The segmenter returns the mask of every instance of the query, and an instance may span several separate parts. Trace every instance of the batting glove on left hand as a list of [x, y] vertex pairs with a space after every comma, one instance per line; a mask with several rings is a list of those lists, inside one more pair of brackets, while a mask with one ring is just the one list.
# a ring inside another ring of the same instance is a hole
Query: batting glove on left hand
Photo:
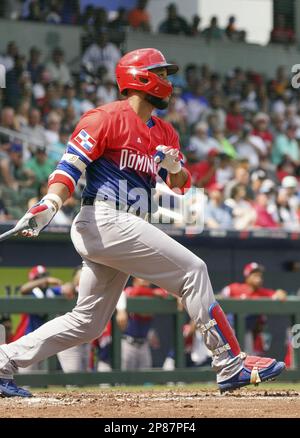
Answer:
[[38, 236], [41, 231], [49, 224], [57, 212], [61, 205], [57, 205], [57, 202], [53, 202], [53, 200], [47, 199], [47, 194], [43, 199], [28, 210], [27, 212], [20, 220], [15, 227], [26, 227], [28, 223], [28, 228], [25, 228], [22, 232], [23, 237], [34, 237]]
[[174, 148], [168, 146], [160, 145], [156, 147], [157, 151], [154, 158], [155, 162], [159, 164], [161, 168], [162, 168], [166, 169], [169, 173], [174, 174], [175, 174], [179, 173], [181, 169], [181, 165], [179, 157], [179, 150], [175, 148]]

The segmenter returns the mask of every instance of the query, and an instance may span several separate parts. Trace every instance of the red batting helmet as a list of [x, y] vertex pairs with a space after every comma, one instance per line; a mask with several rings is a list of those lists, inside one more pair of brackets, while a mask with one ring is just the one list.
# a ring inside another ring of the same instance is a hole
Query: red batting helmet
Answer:
[[163, 67], [167, 68], [167, 74], [175, 74], [178, 70], [178, 65], [167, 63], [165, 58], [159, 50], [151, 48], [133, 50], [122, 57], [116, 67], [116, 77], [119, 89], [122, 94], [126, 94], [127, 89], [141, 90], [153, 96], [163, 99], [169, 96], [172, 91], [172, 85], [167, 81], [163, 79], [150, 71], [153, 69]]
[[29, 272], [28, 276], [30, 281], [31, 281], [44, 276], [47, 276], [48, 274], [46, 267], [42, 265], [36, 265], [38, 266], [34, 266]]

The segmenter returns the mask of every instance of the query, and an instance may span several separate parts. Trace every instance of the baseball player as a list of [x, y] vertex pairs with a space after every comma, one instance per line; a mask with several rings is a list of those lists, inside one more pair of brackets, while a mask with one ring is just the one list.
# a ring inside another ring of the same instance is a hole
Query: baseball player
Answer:
[[163, 109], [167, 107], [173, 87], [166, 77], [177, 72], [177, 65], [167, 63], [161, 52], [155, 49], [148, 48], [131, 51], [121, 58], [116, 68], [116, 77], [119, 88], [125, 99], [108, 104], [86, 112], [79, 121], [69, 141], [66, 151], [56, 169], [50, 176], [48, 193], [19, 220], [18, 226], [30, 224], [22, 233], [26, 236], [37, 236], [49, 223], [63, 204], [71, 195], [82, 172], [86, 171], [86, 184], [82, 196], [82, 207], [71, 226], [71, 238], [75, 248], [84, 261], [80, 280], [78, 301], [73, 311], [48, 322], [33, 332], [12, 343], [0, 345], [0, 390], [4, 396], [30, 396], [29, 392], [16, 386], [12, 376], [19, 367], [25, 367], [73, 346], [94, 339], [100, 335], [111, 316], [129, 275], [146, 279], [157, 286], [181, 297], [184, 306], [203, 334], [205, 343], [213, 355], [212, 365], [217, 374], [217, 381], [221, 391], [229, 390], [271, 379], [280, 374], [285, 367], [284, 363], [272, 359], [249, 356], [243, 353], [223, 311], [214, 296], [206, 265], [201, 259], [145, 219], [151, 208], [151, 196], [158, 173], [163, 176], [169, 187], [184, 192], [190, 185], [191, 177], [182, 165], [178, 137], [171, 125], [152, 114], [154, 108]]
[[[122, 367], [123, 370], [127, 370], [148, 369], [152, 367], [152, 362], [151, 345], [157, 344], [158, 339], [152, 327], [153, 323], [153, 315], [132, 313], [128, 313], [128, 322], [123, 332], [121, 347]], [[167, 292], [158, 288], [150, 288], [151, 285], [149, 281], [139, 278], [134, 278], [131, 286], [127, 287], [122, 294], [124, 294], [125, 299], [132, 297], [159, 297], [163, 298], [167, 296]]]

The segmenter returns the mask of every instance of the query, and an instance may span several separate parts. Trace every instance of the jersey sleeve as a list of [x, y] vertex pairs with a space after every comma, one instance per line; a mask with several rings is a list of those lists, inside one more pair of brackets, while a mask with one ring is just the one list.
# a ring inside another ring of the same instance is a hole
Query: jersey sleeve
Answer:
[[94, 109], [84, 114], [81, 118], [68, 142], [65, 152], [53, 173], [49, 176], [48, 185], [55, 183], [63, 183], [68, 187], [70, 194], [72, 194], [78, 181], [88, 165], [99, 158], [103, 153], [108, 143], [108, 139], [110, 128], [110, 118], [107, 113], [98, 109]]

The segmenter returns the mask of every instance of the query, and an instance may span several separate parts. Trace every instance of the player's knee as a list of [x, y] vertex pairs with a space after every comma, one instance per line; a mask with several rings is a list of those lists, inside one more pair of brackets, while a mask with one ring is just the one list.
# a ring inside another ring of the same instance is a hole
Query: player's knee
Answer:
[[193, 262], [191, 269], [194, 274], [195, 275], [199, 275], [206, 274], [207, 272], [207, 266], [205, 262], [201, 259], [197, 257], [196, 257]]

